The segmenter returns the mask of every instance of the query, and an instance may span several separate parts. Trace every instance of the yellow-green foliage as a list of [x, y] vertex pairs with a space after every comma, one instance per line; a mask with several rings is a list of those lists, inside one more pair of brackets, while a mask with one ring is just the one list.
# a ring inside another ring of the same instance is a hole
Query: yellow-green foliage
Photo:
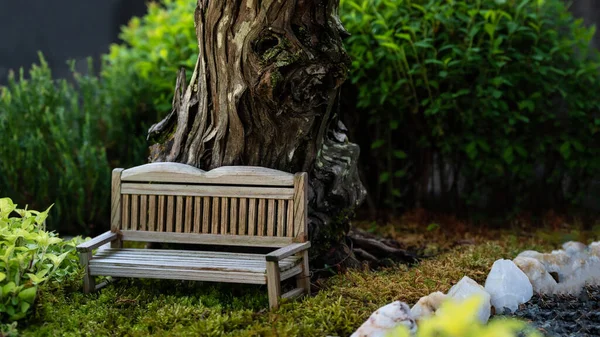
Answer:
[[1, 198], [0, 203], [0, 321], [21, 319], [25, 317], [35, 300], [38, 287], [49, 281], [62, 283], [79, 272], [78, 260], [75, 250], [78, 239], [70, 241], [64, 241], [51, 232], [46, 232], [44, 222], [48, 215], [49, 209], [43, 212], [23, 209], [18, 209], [10, 198]]
[[[528, 328], [525, 322], [513, 319], [494, 319], [484, 326], [478, 319], [477, 314], [478, 308], [483, 304], [483, 298], [478, 296], [474, 296], [463, 301], [458, 302], [452, 301], [448, 301], [444, 302], [436, 314], [421, 321], [417, 331], [416, 337], [511, 337], [522, 336], [521, 333], [526, 330], [530, 330], [524, 336], [531, 337], [542, 337], [537, 331]], [[400, 326], [388, 334], [388, 337], [410, 337], [410, 331], [404, 326]]]

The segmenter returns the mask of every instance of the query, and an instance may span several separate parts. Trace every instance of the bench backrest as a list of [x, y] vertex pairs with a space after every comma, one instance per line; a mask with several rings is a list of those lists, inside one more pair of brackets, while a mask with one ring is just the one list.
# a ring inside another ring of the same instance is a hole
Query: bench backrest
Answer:
[[294, 242], [303, 242], [307, 240], [307, 173], [294, 174], [262, 167], [228, 166], [206, 171], [185, 164], [160, 162], [147, 164], [124, 170], [119, 168], [112, 171], [111, 230], [121, 232], [123, 241], [139, 241], [273, 247], [281, 247]]

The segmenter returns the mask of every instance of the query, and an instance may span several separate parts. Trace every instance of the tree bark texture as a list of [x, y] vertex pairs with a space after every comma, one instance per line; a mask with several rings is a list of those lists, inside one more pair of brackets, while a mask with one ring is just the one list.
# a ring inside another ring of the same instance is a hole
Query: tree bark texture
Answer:
[[342, 243], [348, 230], [347, 212], [360, 204], [366, 193], [357, 173], [358, 146], [348, 141], [345, 128], [339, 119], [339, 98], [340, 86], [346, 79], [349, 59], [342, 46], [342, 37], [347, 34], [337, 17], [338, 0], [198, 0], [195, 19], [199, 50], [198, 60], [189, 84], [182, 70], [177, 79], [172, 111], [161, 121], [150, 128], [148, 136], [154, 143], [150, 149], [150, 162], [168, 161], [185, 163], [207, 170], [226, 165], [247, 165], [268, 167], [290, 172], [307, 171], [310, 178], [309, 207], [309, 230], [311, 242], [324, 249]]

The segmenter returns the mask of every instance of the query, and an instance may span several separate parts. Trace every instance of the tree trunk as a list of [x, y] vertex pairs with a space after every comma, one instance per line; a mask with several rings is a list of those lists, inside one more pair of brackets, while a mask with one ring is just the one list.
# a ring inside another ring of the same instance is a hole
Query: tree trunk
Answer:
[[183, 71], [178, 75], [172, 111], [166, 118], [150, 128], [148, 137], [152, 140], [150, 162], [168, 161], [185, 163], [207, 170], [226, 165], [247, 165], [268, 167], [290, 172], [307, 171], [310, 177], [309, 208], [309, 234], [318, 255], [330, 264], [344, 260], [345, 265], [355, 262], [350, 249], [344, 246], [350, 212], [363, 201], [366, 193], [357, 173], [358, 146], [348, 141], [345, 128], [339, 119], [338, 98], [340, 87], [346, 78], [349, 59], [342, 46], [342, 37], [347, 34], [339, 21], [337, 13], [339, 0], [218, 0], [198, 0], [195, 19], [199, 50], [198, 60], [188, 85]]

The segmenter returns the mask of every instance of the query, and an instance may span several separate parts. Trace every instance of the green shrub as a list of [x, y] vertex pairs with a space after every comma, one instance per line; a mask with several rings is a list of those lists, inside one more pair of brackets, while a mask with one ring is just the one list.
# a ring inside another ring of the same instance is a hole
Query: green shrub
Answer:
[[177, 73], [180, 68], [185, 68], [190, 79], [198, 52], [197, 40], [195, 35], [194, 20], [194, 10], [196, 5], [195, 1], [179, 0], [161, 0], [160, 4], [153, 2], [149, 4], [147, 14], [140, 19], [136, 17], [131, 20], [128, 25], [123, 27], [120, 36], [123, 43], [111, 45], [109, 54], [105, 56], [104, 60], [106, 64], [102, 74], [104, 81], [112, 81], [129, 91], [122, 93], [133, 97], [137, 100], [135, 106], [136, 112], [143, 120], [153, 123], [157, 122], [170, 110]]
[[0, 193], [13, 196], [18, 203], [29, 203], [32, 208], [39, 208], [56, 200], [51, 219], [50, 227], [59, 227], [68, 232], [89, 230], [88, 226], [99, 225], [97, 218], [108, 211], [110, 168], [108, 164], [101, 134], [111, 125], [102, 113], [103, 101], [97, 90], [97, 79], [89, 77], [78, 77], [81, 94], [65, 80], [54, 82], [46, 62], [41, 57], [41, 64], [32, 66], [27, 80], [22, 69], [17, 79], [11, 74], [7, 87], [0, 88]]
[[43, 212], [23, 209], [18, 209], [10, 198], [1, 198], [0, 203], [0, 321], [23, 319], [34, 302], [39, 287], [48, 282], [63, 283], [81, 273], [75, 247], [80, 241], [79, 237], [69, 241], [64, 241], [51, 232], [45, 231], [45, 221], [48, 215], [49, 209]]
[[114, 166], [126, 166], [142, 162], [145, 145], [143, 137], [134, 136], [136, 125], [127, 99], [115, 98], [114, 87], [106, 87], [98, 78], [74, 73], [75, 84], [71, 84], [65, 80], [54, 80], [46, 62], [40, 54], [40, 65], [33, 65], [26, 80], [22, 68], [17, 78], [11, 73], [7, 86], [0, 88], [0, 166], [0, 193], [13, 196], [16, 202], [38, 208], [55, 202], [48, 221], [49, 228], [72, 234], [87, 234], [109, 228], [110, 171]]
[[[560, 0], [437, 1], [433, 0], [341, 0], [342, 21], [352, 35], [347, 41], [346, 47], [353, 61], [351, 80], [357, 93], [357, 125], [361, 125], [361, 153], [371, 194], [376, 202], [385, 200], [390, 207], [425, 205], [445, 206], [454, 210], [464, 209], [507, 210], [551, 208], [580, 201], [594, 175], [600, 172], [600, 99], [597, 94], [600, 90], [597, 55], [589, 53], [589, 42], [594, 33], [594, 28], [584, 28], [581, 20], [575, 20]], [[432, 180], [441, 192], [431, 193]]]

